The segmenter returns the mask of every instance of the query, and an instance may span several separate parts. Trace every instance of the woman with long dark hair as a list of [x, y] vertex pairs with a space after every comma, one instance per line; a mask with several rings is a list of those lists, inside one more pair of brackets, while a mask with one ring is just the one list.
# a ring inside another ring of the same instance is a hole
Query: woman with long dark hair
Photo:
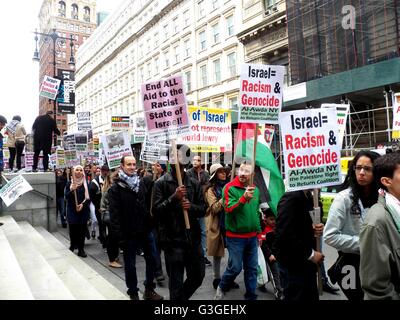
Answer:
[[[355, 301], [363, 299], [363, 292], [361, 288], [359, 273], [360, 258], [359, 235], [361, 226], [367, 212], [378, 200], [378, 195], [379, 185], [374, 181], [373, 170], [373, 165], [379, 154], [369, 151], [360, 151], [356, 155], [349, 166], [348, 174], [342, 186], [342, 191], [337, 194], [331, 206], [326, 224], [324, 229], [323, 238], [326, 243], [338, 250], [339, 257], [335, 267], [330, 269], [328, 273], [333, 283], [337, 282], [348, 299]], [[344, 277], [347, 277], [345, 283], [341, 283]]]

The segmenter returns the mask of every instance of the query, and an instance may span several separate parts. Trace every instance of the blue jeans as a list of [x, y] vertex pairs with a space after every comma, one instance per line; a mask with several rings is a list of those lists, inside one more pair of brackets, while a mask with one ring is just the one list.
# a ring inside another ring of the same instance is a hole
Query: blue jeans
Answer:
[[136, 261], [137, 249], [143, 249], [146, 266], [146, 272], [145, 289], [153, 289], [155, 285], [153, 282], [154, 278], [155, 264], [154, 258], [152, 254], [151, 245], [150, 235], [145, 235], [137, 238], [127, 240], [123, 248], [123, 254], [125, 270], [125, 281], [128, 289], [127, 294], [129, 295], [133, 295], [138, 293], [138, 283], [136, 269]]
[[203, 256], [206, 257], [206, 241], [207, 241], [206, 237], [206, 233], [205, 218], [203, 217], [199, 218], [198, 217], [199, 226], [200, 224], [201, 234], [201, 244]]
[[62, 225], [64, 225], [68, 222], [66, 222], [65, 213], [65, 204], [64, 197], [57, 197], [56, 201], [57, 211], [57, 212], [60, 216], [61, 221]]
[[246, 289], [245, 298], [247, 300], [256, 300], [257, 296], [255, 292], [257, 284], [258, 249], [257, 237], [247, 238], [236, 238], [226, 237], [229, 255], [227, 267], [222, 277], [219, 287], [224, 291], [228, 291], [231, 284], [241, 272], [243, 265], [244, 273], [244, 280]]

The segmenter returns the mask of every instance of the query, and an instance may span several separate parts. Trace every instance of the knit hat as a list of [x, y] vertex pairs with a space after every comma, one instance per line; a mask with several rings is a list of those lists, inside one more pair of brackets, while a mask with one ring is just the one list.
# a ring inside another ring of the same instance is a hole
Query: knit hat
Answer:
[[0, 115], [0, 123], [4, 124], [4, 126], [7, 122], [7, 120], [4, 116]]

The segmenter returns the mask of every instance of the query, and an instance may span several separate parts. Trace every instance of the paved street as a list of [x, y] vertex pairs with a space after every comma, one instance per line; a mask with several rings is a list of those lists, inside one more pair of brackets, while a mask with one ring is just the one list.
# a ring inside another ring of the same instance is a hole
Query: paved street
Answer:
[[[85, 249], [89, 257], [85, 261], [111, 283], [123, 292], [126, 292], [126, 287], [124, 281], [124, 268], [118, 269], [108, 267], [108, 259], [107, 255], [102, 248], [98, 240], [86, 240]], [[191, 298], [194, 300], [212, 300], [215, 292], [212, 286], [213, 274], [211, 265], [206, 268], [206, 274], [202, 285]], [[238, 277], [236, 281], [241, 287], [238, 289], [234, 289], [227, 293], [225, 299], [228, 300], [243, 300], [245, 291], [243, 276], [243, 271]], [[144, 258], [137, 255], [137, 271], [139, 282], [139, 289], [142, 293], [144, 289], [143, 283], [145, 272], [144, 273], [145, 265]], [[324, 252], [326, 256], [326, 260], [325, 264], [328, 269], [336, 259], [337, 255], [336, 250], [328, 246], [324, 246]], [[272, 285], [268, 283], [266, 293], [257, 290], [258, 300], [274, 300]], [[68, 229], [63, 229], [59, 228], [59, 232], [54, 235], [66, 245], [69, 245], [68, 239]], [[320, 299], [323, 300], [344, 300], [346, 299], [342, 293], [338, 295], [334, 295], [324, 292]], [[167, 299], [169, 298], [169, 294], [166, 279], [163, 286], [157, 287], [156, 291]], [[221, 264], [221, 270], [225, 269], [227, 262], [227, 250]], [[119, 261], [123, 263], [122, 254]], [[163, 270], [167, 279], [165, 268]]]

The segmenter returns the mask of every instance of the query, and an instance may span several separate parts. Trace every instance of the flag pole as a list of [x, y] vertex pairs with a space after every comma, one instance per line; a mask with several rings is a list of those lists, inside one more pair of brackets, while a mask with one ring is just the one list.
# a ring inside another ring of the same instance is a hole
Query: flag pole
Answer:
[[250, 177], [250, 186], [252, 186], [254, 181], [255, 169], [256, 156], [256, 152], [258, 140], [258, 124], [256, 124], [254, 131], [254, 138], [253, 149], [252, 166], [252, 173]]
[[[172, 149], [175, 161], [175, 167], [177, 175], [178, 185], [181, 186], [183, 185], [179, 162], [177, 148], [175, 139], [173, 139], [172, 141], [171, 139]], [[186, 230], [190, 230], [190, 224], [188, 216], [188, 213], [186, 209], [183, 209], [184, 217], [185, 222]]]
[[[322, 221], [320, 220], [321, 210], [319, 204], [318, 193], [318, 189], [314, 187], [313, 192], [313, 203], [314, 207], [313, 216], [313, 222], [314, 224], [318, 224]], [[318, 279], [317, 277], [319, 295], [322, 296], [323, 292], [322, 276], [320, 267], [318, 264], [318, 270], [317, 268], [318, 275]], [[316, 249], [318, 252], [322, 252], [321, 242], [321, 238], [319, 235], [316, 239]]]

